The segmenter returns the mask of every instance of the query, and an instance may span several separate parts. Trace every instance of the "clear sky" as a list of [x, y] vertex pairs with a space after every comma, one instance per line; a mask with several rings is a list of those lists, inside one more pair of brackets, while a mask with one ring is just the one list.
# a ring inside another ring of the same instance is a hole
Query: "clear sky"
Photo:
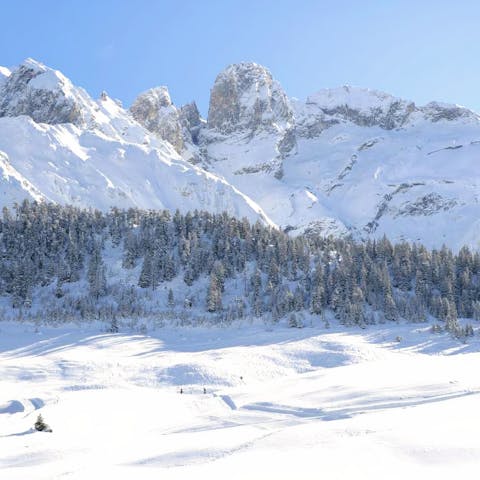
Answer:
[[348, 84], [380, 89], [415, 101], [420, 104], [435, 100], [459, 103], [480, 111], [480, 2], [472, 0], [376, 0], [182, 0], [0, 0], [0, 65], [14, 66], [27, 57], [32, 57], [60, 70], [96, 98], [103, 89], [129, 106], [137, 94], [153, 86], [168, 85], [175, 105], [196, 100], [203, 114], [207, 114], [209, 92], [217, 73], [229, 64], [241, 61], [254, 61], [267, 66], [289, 95], [302, 99], [321, 88]]

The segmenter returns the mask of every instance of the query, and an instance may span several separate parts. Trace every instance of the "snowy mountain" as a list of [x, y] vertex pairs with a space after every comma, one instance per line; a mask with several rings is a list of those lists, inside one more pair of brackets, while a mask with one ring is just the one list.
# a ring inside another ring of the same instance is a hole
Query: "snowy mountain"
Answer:
[[93, 207], [105, 210], [113, 206], [178, 209], [183, 211], [201, 209], [219, 213], [225, 211], [238, 216], [245, 216], [254, 221], [259, 219], [268, 224], [272, 223], [254, 202], [222, 179], [186, 162], [175, 151], [171, 144], [152, 135], [134, 120], [130, 114], [105, 93], [95, 102], [83, 89], [76, 87], [59, 72], [29, 59], [11, 72], [2, 68], [0, 95], [0, 167], [3, 173], [0, 188], [1, 204], [6, 205], [28, 198]]
[[[266, 70], [258, 67], [256, 82], [251, 81], [252, 64], [240, 64], [229, 68], [218, 76], [212, 91], [208, 121], [199, 136], [199, 151], [203, 152], [204, 166], [221, 175], [260, 204], [274, 221], [284, 229], [298, 231], [311, 230], [336, 234], [350, 232], [359, 238], [388, 236], [395, 240], [419, 241], [438, 248], [444, 242], [455, 249], [466, 243], [478, 248], [480, 233], [480, 167], [478, 157], [480, 145], [480, 120], [478, 115], [466, 108], [433, 102], [423, 107], [378, 91], [350, 87], [322, 90], [302, 102], [294, 99], [288, 100]], [[219, 100], [225, 92], [232, 92], [234, 111], [243, 113], [228, 117], [231, 106]], [[224, 123], [219, 123], [218, 118], [226, 118], [229, 134], [225, 135]], [[249, 112], [250, 123], [243, 117]], [[241, 80], [245, 76], [250, 79], [247, 83]]]
[[128, 111], [104, 94], [96, 101], [58, 72], [30, 59], [15, 69], [0, 69], [0, 166], [4, 172], [0, 188], [2, 205], [27, 197], [99, 208], [138, 206], [144, 208], [201, 209], [257, 219], [295, 233], [308, 231], [339, 235], [351, 234], [360, 239], [387, 235], [393, 240], [420, 241], [430, 247], [439, 247], [444, 243], [457, 250], [465, 243], [477, 249], [480, 245], [480, 116], [463, 107], [435, 102], [422, 106], [379, 91], [346, 86], [321, 90], [302, 101], [290, 98], [266, 68], [251, 62], [231, 65], [218, 75], [211, 91], [208, 119], [202, 119], [194, 102], [179, 108], [172, 103], [167, 87], [157, 87], [140, 94]]

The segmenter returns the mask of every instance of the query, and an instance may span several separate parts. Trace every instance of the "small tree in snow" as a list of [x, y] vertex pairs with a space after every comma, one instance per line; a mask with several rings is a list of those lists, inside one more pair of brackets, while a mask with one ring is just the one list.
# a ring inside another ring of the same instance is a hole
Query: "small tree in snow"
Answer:
[[52, 432], [52, 429], [45, 423], [43, 418], [41, 414], [39, 414], [36, 421], [34, 425], [35, 430], [39, 431], [48, 432]]

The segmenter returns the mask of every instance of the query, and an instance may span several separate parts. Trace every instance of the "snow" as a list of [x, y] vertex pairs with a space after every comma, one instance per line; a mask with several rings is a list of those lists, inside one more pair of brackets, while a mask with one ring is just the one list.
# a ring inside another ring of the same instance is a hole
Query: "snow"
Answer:
[[16, 199], [19, 203], [25, 198], [25, 194], [27, 194], [32, 198], [37, 201], [45, 200], [45, 196], [21, 175], [10, 163], [8, 157], [4, 152], [0, 151], [0, 167], [2, 178], [4, 181], [0, 193], [0, 197], [5, 204], [6, 204]]
[[44, 72], [36, 76], [29, 82], [29, 86], [35, 89], [44, 90], [56, 90], [68, 86], [69, 81], [59, 72], [54, 70], [49, 69]]
[[[371, 478], [447, 478], [454, 474], [473, 479], [478, 469], [478, 398], [480, 383], [476, 373], [480, 364], [479, 341], [476, 337], [464, 345], [443, 334], [431, 334], [425, 325], [377, 325], [366, 330], [333, 328], [325, 329], [320, 323], [301, 329], [247, 323], [227, 328], [153, 328], [143, 335], [127, 329], [118, 334], [102, 333], [100, 324], [53, 327], [4, 322], [0, 323], [0, 466], [3, 476], [10, 479], [93, 478], [220, 478], [318, 478], [319, 473], [338, 480], [360, 475]], [[39, 412], [53, 429], [53, 433], [36, 433], [31, 428]]]
[[387, 110], [394, 101], [404, 101], [384, 92], [376, 90], [346, 85], [341, 87], [328, 89], [323, 89], [308, 97], [306, 101], [307, 104], [314, 104], [323, 109], [332, 110], [340, 106], [346, 105], [350, 108], [357, 110], [364, 113], [368, 113], [375, 108], [379, 108], [383, 111]]
[[[2, 184], [5, 190], [4, 204], [10, 205], [13, 199], [21, 200], [27, 195], [36, 199], [40, 196], [55, 202], [86, 207], [94, 205], [98, 209], [107, 210], [112, 206], [127, 208], [131, 206], [188, 211], [199, 208], [219, 213], [226, 211], [238, 217], [245, 216], [254, 222], [259, 219], [264, 223], [273, 224], [261, 208], [243, 194], [215, 175], [204, 171], [183, 161], [167, 143], [157, 141], [157, 148], [116, 140], [95, 131], [83, 131], [72, 125], [58, 125], [36, 124], [27, 117], [0, 118], [0, 150], [8, 159], [8, 169], [3, 169], [8, 176], [19, 179], [21, 190], [13, 192], [12, 185]], [[39, 191], [40, 195], [33, 195], [31, 191]]]
[[11, 71], [7, 68], [2, 66], [0, 66], [0, 86], [2, 81], [2, 80], [10, 76], [11, 75]]
[[11, 74], [11, 72], [8, 68], [0, 66], [0, 89], [7, 79]]
[[41, 73], [45, 72], [48, 68], [42, 63], [30, 57], [28, 57], [19, 65], [32, 70], [35, 72]]

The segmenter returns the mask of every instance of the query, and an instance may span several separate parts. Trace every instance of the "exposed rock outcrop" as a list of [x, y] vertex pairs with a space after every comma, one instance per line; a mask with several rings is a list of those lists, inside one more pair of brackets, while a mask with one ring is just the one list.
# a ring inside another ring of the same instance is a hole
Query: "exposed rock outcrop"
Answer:
[[152, 133], [164, 140], [168, 141], [175, 149], [179, 153], [184, 149], [184, 141], [182, 127], [180, 119], [180, 112], [172, 103], [167, 87], [161, 86], [149, 90], [139, 95], [130, 108], [131, 113], [134, 119]]
[[181, 107], [180, 112], [180, 121], [183, 128], [183, 132], [185, 140], [190, 142], [196, 145], [198, 142], [198, 135], [201, 128], [205, 124], [205, 120], [201, 118], [199, 111], [195, 102], [191, 102]]
[[225, 135], [237, 131], [248, 131], [253, 132], [263, 129], [274, 131], [285, 126], [293, 121], [293, 113], [289, 100], [280, 85], [272, 77], [271, 73], [264, 67], [255, 63], [242, 63], [231, 65], [218, 75], [211, 92], [208, 116], [208, 127], [219, 131]]
[[479, 119], [478, 115], [472, 111], [464, 107], [457, 105], [438, 102], [431, 102], [420, 109], [426, 118], [433, 122], [437, 122], [443, 120], [448, 121], [452, 121], [460, 119]]
[[89, 97], [80, 89], [73, 86], [70, 81], [59, 72], [31, 59], [27, 60], [3, 79], [3, 86], [0, 82], [0, 117], [8, 116], [13, 117], [21, 115], [28, 115], [37, 123], [57, 124], [66, 123], [72, 123], [76, 125], [85, 125], [86, 117], [83, 108]]

